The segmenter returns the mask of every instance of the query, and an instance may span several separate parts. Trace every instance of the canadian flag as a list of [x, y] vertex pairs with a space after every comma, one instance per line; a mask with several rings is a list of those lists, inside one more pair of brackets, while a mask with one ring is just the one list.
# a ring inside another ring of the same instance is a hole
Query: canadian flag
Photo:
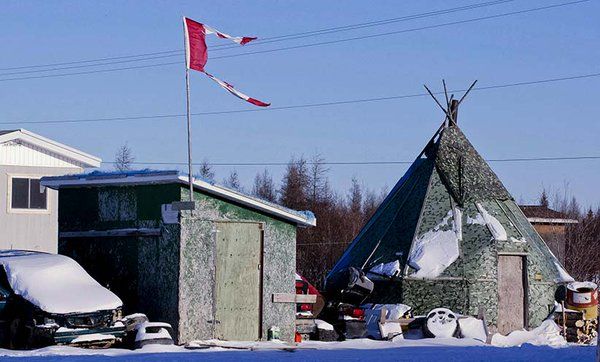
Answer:
[[199, 71], [205, 74], [214, 81], [229, 92], [237, 97], [255, 105], [263, 107], [271, 105], [248, 96], [243, 93], [236, 90], [232, 85], [213, 76], [205, 71], [205, 66], [208, 60], [208, 54], [206, 42], [206, 35], [211, 34], [215, 34], [218, 38], [228, 39], [238, 44], [243, 45], [251, 41], [256, 39], [256, 37], [234, 37], [219, 31], [211, 27], [188, 18], [184, 17], [184, 21], [186, 54], [186, 68]]

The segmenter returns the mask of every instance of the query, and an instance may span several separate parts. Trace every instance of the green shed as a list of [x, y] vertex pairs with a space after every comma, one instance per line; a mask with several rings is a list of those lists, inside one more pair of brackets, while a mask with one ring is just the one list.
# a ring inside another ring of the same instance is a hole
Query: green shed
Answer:
[[291, 298], [273, 298], [278, 294], [295, 294], [296, 228], [317, 225], [312, 213], [291, 210], [200, 179], [194, 179], [195, 211], [184, 210], [189, 199], [188, 177], [173, 171], [144, 171], [96, 173], [43, 178], [42, 185], [59, 190], [59, 253], [75, 258], [94, 278], [123, 298], [125, 313], [144, 312], [151, 320], [168, 322], [173, 326], [179, 343], [200, 339], [251, 340], [265, 339], [269, 328], [278, 326], [283, 340], [294, 340], [295, 303], [281, 303], [274, 301]]
[[502, 183], [454, 122], [448, 122], [443, 124], [348, 248], [327, 277], [327, 289], [339, 288], [341, 271], [348, 267], [363, 268], [373, 280], [376, 286], [369, 302], [382, 303], [404, 303], [412, 306], [417, 314], [425, 314], [435, 307], [446, 307], [460, 313], [474, 315], [483, 310], [491, 328], [504, 332], [538, 325], [548, 315], [554, 304], [556, 287], [572, 279], [566, 272], [524, 215]]

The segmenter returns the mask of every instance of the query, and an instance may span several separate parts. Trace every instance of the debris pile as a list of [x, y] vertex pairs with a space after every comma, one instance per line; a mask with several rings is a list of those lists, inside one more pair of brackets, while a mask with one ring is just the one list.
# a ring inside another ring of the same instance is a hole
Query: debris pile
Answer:
[[597, 319], [584, 319], [584, 313], [580, 311], [566, 309], [563, 311], [555, 312], [555, 321], [561, 328], [561, 335], [570, 343], [589, 344], [595, 340], [597, 336]]

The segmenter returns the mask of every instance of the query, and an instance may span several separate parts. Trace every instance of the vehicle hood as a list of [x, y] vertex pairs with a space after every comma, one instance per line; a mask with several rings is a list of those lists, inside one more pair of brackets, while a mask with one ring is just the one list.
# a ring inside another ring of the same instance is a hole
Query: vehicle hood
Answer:
[[6, 273], [9, 284], [15, 293], [47, 313], [55, 314], [88, 313], [104, 310], [113, 310], [122, 306], [122, 302], [120, 298], [97, 282], [76, 262], [70, 258], [62, 255], [28, 252], [1, 252], [0, 257], [0, 262]]

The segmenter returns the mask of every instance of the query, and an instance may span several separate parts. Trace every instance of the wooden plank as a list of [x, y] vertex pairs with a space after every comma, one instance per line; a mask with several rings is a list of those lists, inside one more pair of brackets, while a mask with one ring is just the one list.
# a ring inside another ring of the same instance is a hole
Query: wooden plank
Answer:
[[274, 293], [272, 296], [274, 303], [293, 303], [312, 304], [316, 303], [317, 299], [316, 295], [305, 294], [283, 293]]
[[243, 340], [250, 341], [259, 339], [260, 322], [260, 312], [261, 234], [259, 224], [255, 223], [217, 223], [217, 234], [216, 283], [215, 290], [216, 306], [215, 317], [216, 321], [215, 332], [215, 337], [224, 340]]
[[525, 301], [526, 291], [523, 277], [524, 259], [522, 256], [508, 255], [499, 255], [498, 260], [498, 331], [503, 334], [507, 334], [515, 330], [519, 330], [525, 328]]
[[158, 228], [132, 228], [128, 229], [116, 229], [99, 231], [97, 230], [79, 231], [59, 232], [59, 238], [75, 238], [98, 237], [115, 237], [148, 236], [160, 236], [162, 231]]

